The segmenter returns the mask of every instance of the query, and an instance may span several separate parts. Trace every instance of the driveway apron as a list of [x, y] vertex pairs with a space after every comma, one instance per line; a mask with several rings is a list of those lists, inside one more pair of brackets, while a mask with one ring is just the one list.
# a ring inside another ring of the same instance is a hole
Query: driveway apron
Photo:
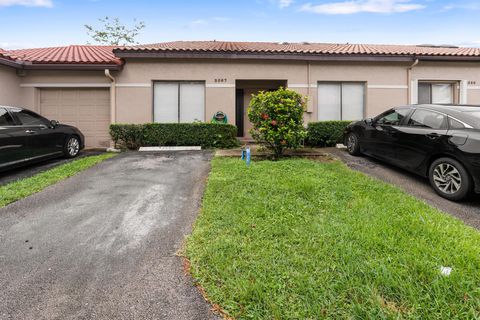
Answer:
[[177, 255], [198, 213], [201, 197], [210, 166], [211, 153], [205, 151], [153, 154], [127, 153], [106, 161], [97, 166], [46, 189], [42, 192], [0, 209], [0, 319], [211, 319], [215, 318], [189, 277], [184, 274], [182, 258]]

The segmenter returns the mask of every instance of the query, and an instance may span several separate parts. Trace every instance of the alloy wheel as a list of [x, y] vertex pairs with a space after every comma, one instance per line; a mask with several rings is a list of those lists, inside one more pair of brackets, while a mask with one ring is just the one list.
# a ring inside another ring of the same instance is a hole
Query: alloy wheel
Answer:
[[78, 139], [74, 137], [70, 138], [67, 144], [67, 151], [71, 157], [78, 155], [79, 149], [80, 148]]
[[461, 175], [457, 168], [451, 164], [447, 163], [439, 163], [435, 168], [433, 174], [433, 180], [437, 188], [444, 193], [449, 194], [454, 194], [459, 191], [462, 185], [462, 180]]
[[355, 150], [357, 141], [356, 142], [356, 137], [352, 134], [350, 134], [347, 139], [347, 148], [349, 152], [353, 152]]

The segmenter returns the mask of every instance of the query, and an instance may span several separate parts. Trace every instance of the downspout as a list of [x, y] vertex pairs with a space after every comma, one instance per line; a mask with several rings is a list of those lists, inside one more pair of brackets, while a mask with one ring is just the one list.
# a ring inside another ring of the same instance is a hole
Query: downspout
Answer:
[[308, 99], [307, 104], [307, 113], [312, 113], [313, 111], [313, 105], [312, 107], [313, 101], [310, 96], [311, 90], [310, 86], [311, 76], [311, 66], [310, 61], [307, 61], [307, 95]]
[[[116, 79], [110, 74], [110, 70], [109, 69], [105, 69], [104, 73], [107, 78], [111, 81], [110, 92], [110, 124], [112, 124], [116, 123]], [[111, 140], [110, 143], [110, 148], [107, 149], [107, 151], [113, 151], [117, 152], [115, 143]]]
[[408, 87], [407, 94], [407, 104], [411, 104], [412, 93], [411, 74], [412, 69], [419, 63], [419, 59], [417, 57], [414, 62], [411, 66], [407, 68], [407, 89]]
[[105, 76], [111, 81], [110, 94], [110, 123], [112, 124], [116, 123], [116, 79], [110, 74], [110, 70], [109, 69], [105, 69]]

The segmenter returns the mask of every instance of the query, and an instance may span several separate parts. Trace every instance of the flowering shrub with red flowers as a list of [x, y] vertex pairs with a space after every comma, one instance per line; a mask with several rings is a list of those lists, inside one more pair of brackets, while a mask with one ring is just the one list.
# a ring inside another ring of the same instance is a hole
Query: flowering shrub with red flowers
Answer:
[[286, 148], [297, 148], [301, 146], [306, 136], [306, 131], [303, 124], [303, 115], [306, 109], [306, 101], [304, 97], [298, 93], [288, 89], [281, 88], [275, 91], [263, 91], [253, 96], [248, 109], [248, 117], [253, 126], [250, 133], [255, 140], [273, 151], [276, 159], [282, 156]]

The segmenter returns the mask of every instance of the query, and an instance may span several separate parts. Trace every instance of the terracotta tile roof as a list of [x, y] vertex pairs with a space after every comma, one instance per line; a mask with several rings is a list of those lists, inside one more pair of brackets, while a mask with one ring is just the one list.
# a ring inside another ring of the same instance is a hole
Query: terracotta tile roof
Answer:
[[480, 57], [480, 48], [463, 48], [448, 46], [438, 46], [424, 45], [420, 46], [412, 45], [385, 45], [351, 44], [313, 43], [282, 43], [260, 42], [236, 42], [214, 41], [177, 41], [154, 44], [124, 47], [115, 49], [114, 52], [201, 52], [234, 53], [299, 54], [340, 55], [378, 55], [411, 56], [415, 55], [422, 56], [447, 56], [470, 57]]
[[236, 42], [214, 41], [177, 41], [145, 45], [122, 47], [90, 45], [74, 45], [59, 47], [8, 50], [0, 49], [0, 59], [9, 60], [15, 62], [35, 65], [56, 64], [99, 65], [122, 65], [121, 53], [126, 52], [130, 53], [147, 52], [170, 52], [207, 53], [245, 53], [268, 54], [317, 55], [349, 55], [394, 56], [429, 56], [466, 58], [464, 57], [480, 58], [480, 48], [465, 48], [442, 46], [389, 45], [347, 44], [312, 43], [283, 43], [261, 42]]
[[14, 61], [17, 59], [15, 55], [14, 55], [8, 51], [0, 48], [0, 58], [3, 59]]
[[112, 53], [114, 46], [101, 46], [79, 45], [71, 45], [70, 46], [60, 47], [40, 48], [11, 50], [4, 50], [0, 49], [0, 56], [6, 59], [34, 64], [94, 64], [121, 65], [123, 61]]

